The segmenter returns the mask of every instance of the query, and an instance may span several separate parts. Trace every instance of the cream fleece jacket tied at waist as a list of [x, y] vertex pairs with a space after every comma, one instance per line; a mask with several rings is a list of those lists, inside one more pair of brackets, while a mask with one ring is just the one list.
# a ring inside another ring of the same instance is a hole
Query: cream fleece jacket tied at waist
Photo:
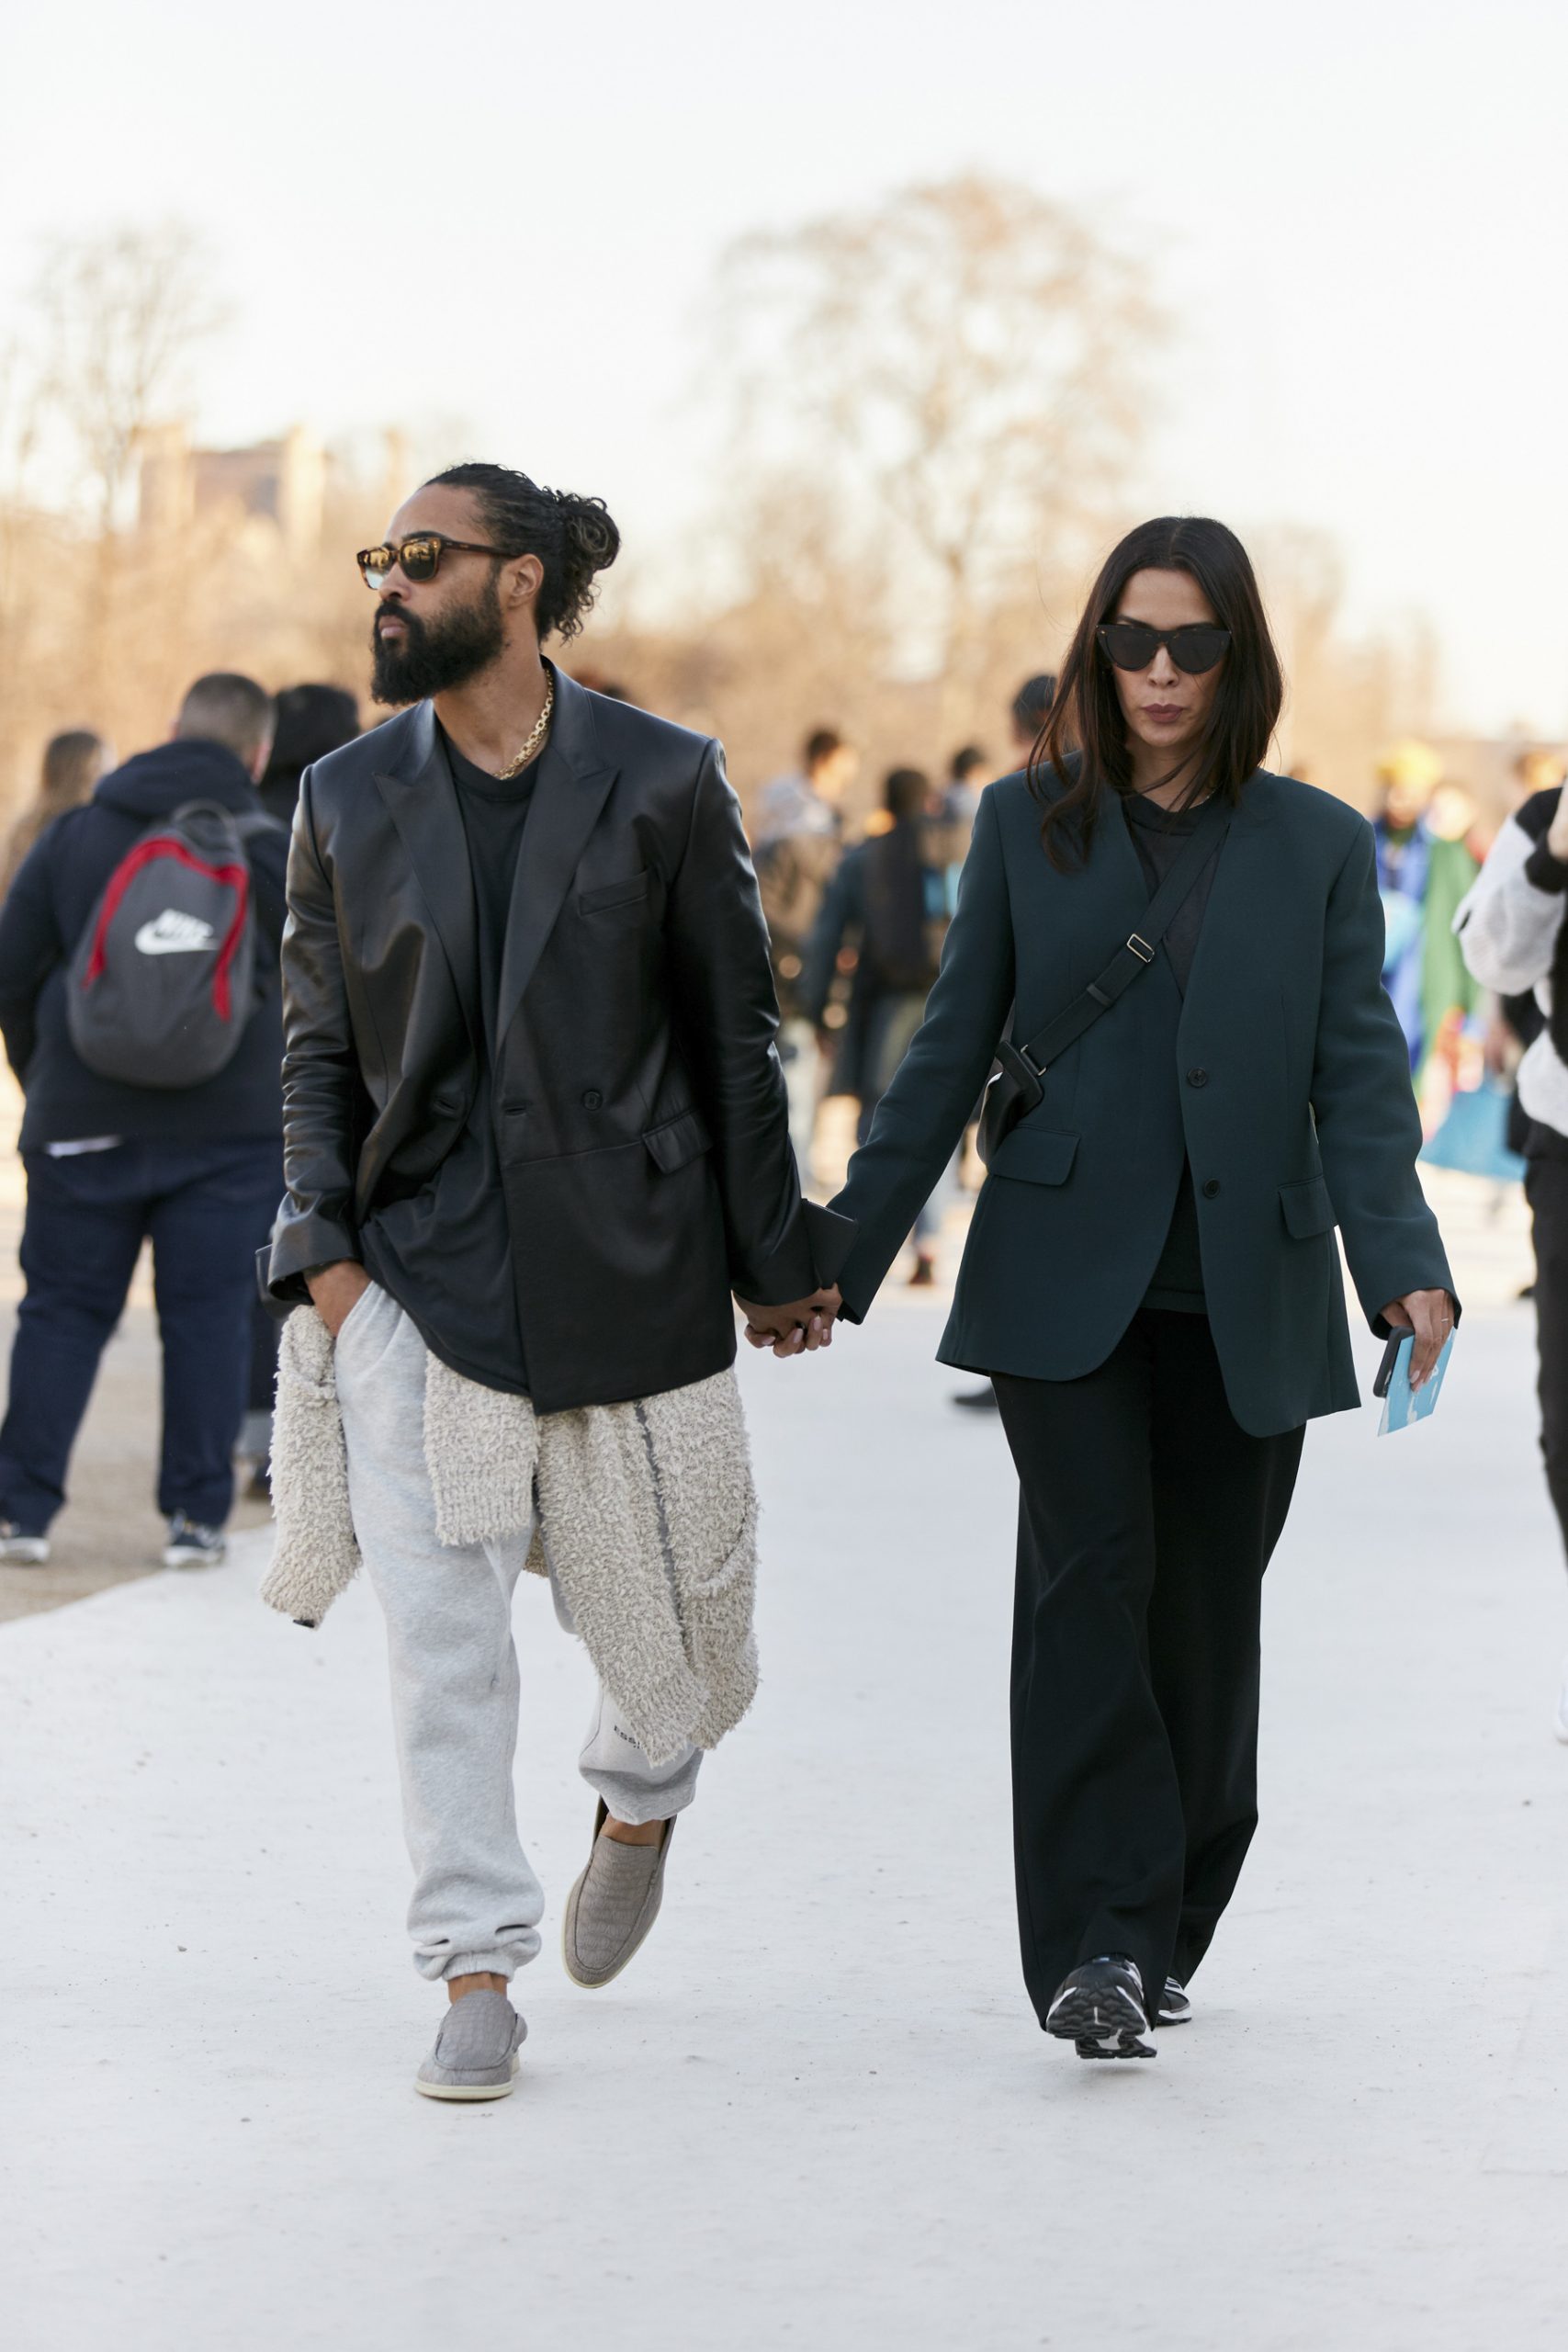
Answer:
[[[471, 1383], [427, 1352], [423, 1434], [441, 1543], [456, 1546], [491, 1542], [536, 1525], [527, 1568], [546, 1574], [547, 1558], [598, 1675], [651, 1762], [666, 1762], [688, 1742], [711, 1749], [746, 1713], [758, 1685], [754, 1630], [757, 1505], [742, 1408], [733, 1370], [648, 1398], [536, 1417], [529, 1401]], [[333, 1336], [313, 1307], [299, 1307], [285, 1320], [280, 1345], [271, 1472], [277, 1541], [261, 1596], [271, 1607], [312, 1628], [359, 1569], [360, 1555], [350, 1508], [345, 1444], [334, 1379]]]

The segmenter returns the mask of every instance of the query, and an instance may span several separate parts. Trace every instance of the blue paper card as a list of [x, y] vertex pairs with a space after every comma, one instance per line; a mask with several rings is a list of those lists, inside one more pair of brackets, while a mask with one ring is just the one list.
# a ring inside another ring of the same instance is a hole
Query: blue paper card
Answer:
[[1435, 1409], [1455, 1341], [1451, 1330], [1427, 1381], [1420, 1390], [1412, 1393], [1409, 1374], [1415, 1334], [1406, 1334], [1398, 1350], [1378, 1433], [1383, 1435], [1397, 1432], [1430, 1416]]

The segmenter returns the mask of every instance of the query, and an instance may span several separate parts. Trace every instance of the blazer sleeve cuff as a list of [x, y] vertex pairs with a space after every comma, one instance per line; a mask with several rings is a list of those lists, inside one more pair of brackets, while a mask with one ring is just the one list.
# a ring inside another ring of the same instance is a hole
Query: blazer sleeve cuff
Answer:
[[1375, 1337], [1386, 1340], [1392, 1334], [1393, 1328], [1384, 1317], [1382, 1307], [1419, 1289], [1440, 1289], [1446, 1291], [1454, 1303], [1454, 1327], [1457, 1330], [1463, 1311], [1462, 1303], [1453, 1286], [1452, 1277], [1446, 1265], [1438, 1272], [1427, 1268], [1418, 1273], [1378, 1290], [1376, 1305], [1370, 1302], [1367, 1294], [1362, 1293], [1362, 1305], [1371, 1330]]
[[264, 1256], [264, 1291], [278, 1303], [286, 1305], [307, 1303], [310, 1295], [303, 1277], [311, 1269], [344, 1260], [359, 1261], [362, 1255], [356, 1234], [347, 1226], [321, 1213], [285, 1220]]
[[731, 1266], [730, 1282], [735, 1294], [758, 1305], [787, 1304], [833, 1284], [856, 1231], [852, 1222], [816, 1203], [802, 1199], [780, 1242], [764, 1256]]
[[855, 1221], [815, 1201], [804, 1200], [802, 1206], [818, 1287], [828, 1288], [836, 1283], [859, 1231]]

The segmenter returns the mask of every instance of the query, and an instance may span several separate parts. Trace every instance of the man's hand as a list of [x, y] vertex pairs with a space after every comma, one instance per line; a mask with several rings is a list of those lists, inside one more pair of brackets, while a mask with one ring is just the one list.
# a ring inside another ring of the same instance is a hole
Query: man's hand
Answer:
[[370, 1284], [363, 1264], [344, 1259], [309, 1271], [304, 1277], [313, 1304], [334, 1340], [355, 1305]]
[[1453, 1300], [1444, 1290], [1429, 1289], [1412, 1293], [1382, 1308], [1382, 1319], [1395, 1329], [1415, 1331], [1410, 1371], [1410, 1385], [1413, 1392], [1423, 1386], [1435, 1367], [1437, 1360], [1454, 1326], [1455, 1308]]
[[840, 1292], [834, 1286], [793, 1303], [763, 1306], [736, 1296], [736, 1303], [745, 1318], [745, 1337], [757, 1349], [770, 1348], [781, 1359], [830, 1345], [833, 1321], [841, 1305]]

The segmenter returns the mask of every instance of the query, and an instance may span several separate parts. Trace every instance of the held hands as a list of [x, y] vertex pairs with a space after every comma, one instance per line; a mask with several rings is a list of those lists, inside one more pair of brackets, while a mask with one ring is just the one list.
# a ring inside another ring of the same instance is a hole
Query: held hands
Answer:
[[1410, 1370], [1411, 1391], [1420, 1390], [1429, 1377], [1455, 1324], [1454, 1300], [1443, 1290], [1428, 1289], [1414, 1292], [1382, 1308], [1382, 1319], [1395, 1330], [1411, 1330], [1416, 1334]]
[[304, 1277], [313, 1304], [334, 1340], [352, 1309], [369, 1284], [364, 1265], [353, 1260], [341, 1260], [309, 1271]]
[[830, 1346], [833, 1322], [842, 1303], [837, 1285], [795, 1302], [774, 1306], [756, 1305], [737, 1295], [736, 1302], [745, 1318], [745, 1337], [755, 1349], [771, 1349], [776, 1357], [784, 1358]]

